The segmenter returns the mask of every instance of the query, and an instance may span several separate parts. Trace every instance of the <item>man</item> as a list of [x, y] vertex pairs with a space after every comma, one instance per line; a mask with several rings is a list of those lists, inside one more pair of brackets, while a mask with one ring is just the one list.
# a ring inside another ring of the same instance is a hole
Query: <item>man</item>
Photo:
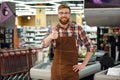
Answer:
[[[79, 76], [78, 71], [79, 71], [84, 68], [87, 64], [92, 54], [90, 51], [91, 44], [90, 46], [89, 40], [86, 36], [86, 34], [84, 30], [83, 30], [81, 26], [78, 25], [72, 26], [70, 19], [71, 13], [70, 7], [66, 5], [60, 5], [58, 8], [58, 16], [59, 22], [54, 28], [53, 26], [52, 33], [51, 33], [43, 40], [43, 44], [45, 48], [46, 47], [50, 45], [52, 42], [54, 46], [54, 58], [52, 63], [51, 74], [51, 80], [79, 80]], [[84, 44], [85, 45], [87, 49], [87, 53], [85, 58], [82, 64], [78, 64], [78, 47], [80, 44]]]

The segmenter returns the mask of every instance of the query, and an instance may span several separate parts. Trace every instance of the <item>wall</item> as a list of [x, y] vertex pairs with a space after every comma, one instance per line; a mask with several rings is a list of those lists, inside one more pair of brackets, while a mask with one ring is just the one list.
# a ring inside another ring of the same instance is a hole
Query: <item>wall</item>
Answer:
[[[29, 20], [26, 18], [29, 16], [18, 16], [17, 19], [17, 21], [16, 25], [19, 26], [35, 26], [35, 16], [31, 16], [31, 19]], [[53, 26], [57, 24], [58, 22], [57, 14], [55, 15], [47, 15], [46, 20], [46, 25], [48, 26], [49, 25]], [[71, 17], [71, 21], [72, 20], [76, 21], [76, 16], [72, 15]]]
[[[57, 14], [55, 15], [47, 15], [47, 25], [55, 26], [58, 22]], [[76, 21], [76, 16], [73, 16], [72, 14], [71, 19], [72, 20]], [[49, 23], [50, 23], [50, 24], [49, 25]]]
[[35, 22], [35, 26], [37, 27], [42, 26], [42, 27], [46, 26], [46, 18], [45, 9], [36, 9]]
[[30, 19], [28, 19], [29, 16], [18, 16], [17, 19], [17, 24], [16, 22], [17, 26], [35, 26], [35, 16], [31, 16], [30, 15]]

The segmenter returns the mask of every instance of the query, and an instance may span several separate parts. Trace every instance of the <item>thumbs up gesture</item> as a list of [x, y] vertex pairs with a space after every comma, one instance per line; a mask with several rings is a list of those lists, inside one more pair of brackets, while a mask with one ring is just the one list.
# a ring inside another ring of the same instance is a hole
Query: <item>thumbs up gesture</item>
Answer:
[[57, 39], [58, 37], [58, 31], [55, 29], [53, 29], [51, 35], [50, 33], [50, 38], [53, 39]]

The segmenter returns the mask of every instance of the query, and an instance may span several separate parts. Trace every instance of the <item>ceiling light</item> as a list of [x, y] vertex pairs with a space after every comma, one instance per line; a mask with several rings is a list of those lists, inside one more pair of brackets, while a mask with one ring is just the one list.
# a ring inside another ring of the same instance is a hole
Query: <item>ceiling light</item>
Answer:
[[30, 20], [31, 18], [32, 17], [28, 16], [27, 19]]

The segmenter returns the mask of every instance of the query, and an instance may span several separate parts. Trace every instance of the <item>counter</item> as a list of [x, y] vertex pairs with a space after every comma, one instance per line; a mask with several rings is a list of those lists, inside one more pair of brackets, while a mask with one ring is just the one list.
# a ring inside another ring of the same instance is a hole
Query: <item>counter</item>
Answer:
[[[52, 62], [48, 62], [46, 63], [41, 63], [35, 66], [30, 69], [30, 75], [32, 79], [37, 79], [50, 80], [50, 75], [51, 77], [50, 73], [51, 73], [50, 69], [51, 69]], [[90, 62], [92, 63], [88, 63], [88, 64], [84, 69], [79, 72], [80, 78], [80, 79], [93, 74], [100, 71], [101, 70], [101, 66], [99, 62]]]

